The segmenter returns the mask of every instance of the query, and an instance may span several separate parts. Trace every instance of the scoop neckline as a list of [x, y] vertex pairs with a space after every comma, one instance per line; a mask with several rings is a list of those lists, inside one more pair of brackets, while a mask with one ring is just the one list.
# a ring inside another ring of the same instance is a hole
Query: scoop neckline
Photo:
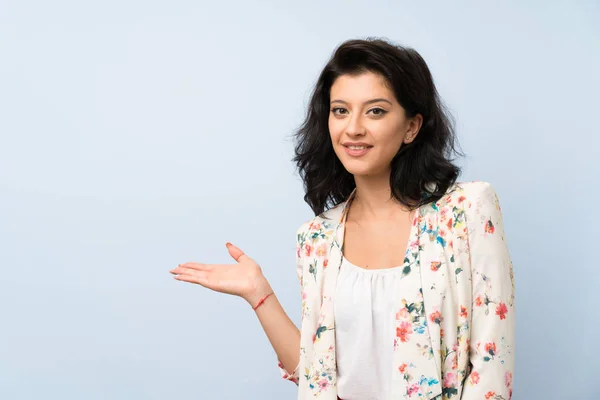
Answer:
[[345, 256], [342, 256], [342, 262], [353, 269], [365, 274], [385, 274], [397, 272], [402, 271], [406, 266], [404, 262], [402, 265], [386, 268], [369, 268], [369, 269], [358, 266], [349, 261]]
[[358, 269], [367, 273], [372, 273], [380, 271], [384, 272], [391, 272], [399, 270], [403, 270], [406, 266], [406, 259], [412, 244], [418, 237], [418, 224], [420, 216], [420, 211], [421, 207], [417, 207], [411, 223], [409, 235], [406, 245], [404, 256], [404, 262], [400, 265], [392, 267], [386, 268], [371, 268], [369, 269], [358, 266], [346, 258], [342, 251], [342, 261], [346, 263], [352, 267]]

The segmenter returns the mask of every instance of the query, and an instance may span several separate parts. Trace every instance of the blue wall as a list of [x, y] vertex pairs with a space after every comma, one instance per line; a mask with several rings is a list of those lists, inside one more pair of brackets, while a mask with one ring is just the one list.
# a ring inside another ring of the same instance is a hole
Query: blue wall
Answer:
[[173, 280], [167, 271], [183, 261], [229, 262], [224, 242], [232, 241], [261, 263], [286, 310], [299, 323], [299, 288], [294, 271], [295, 229], [311, 216], [292, 162], [291, 132], [300, 124], [311, 87], [333, 49], [345, 39], [379, 35], [416, 48], [429, 63], [441, 94], [455, 115], [462, 148], [467, 153], [462, 180], [488, 180], [496, 187], [503, 207], [508, 239], [515, 268], [518, 299], [515, 399], [598, 399], [600, 363], [597, 351], [600, 300], [597, 238], [599, 174], [600, 6], [595, 1], [507, 1], [497, 4], [479, 2], [337, 1], [324, 2], [228, 1], [220, 2], [107, 0], [100, 2], [2, 0], [0, 10], [0, 399], [292, 399], [296, 386], [279, 378], [274, 354], [250, 308], [242, 301]]

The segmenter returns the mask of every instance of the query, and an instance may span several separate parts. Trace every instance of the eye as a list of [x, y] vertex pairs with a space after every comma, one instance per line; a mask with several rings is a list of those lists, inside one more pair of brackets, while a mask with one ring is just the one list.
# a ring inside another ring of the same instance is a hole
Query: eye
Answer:
[[348, 110], [338, 107], [331, 109], [331, 112], [336, 115], [341, 115]]
[[374, 108], [368, 111], [373, 113], [373, 115], [380, 116], [381, 116], [387, 113], [387, 111], [381, 108]]

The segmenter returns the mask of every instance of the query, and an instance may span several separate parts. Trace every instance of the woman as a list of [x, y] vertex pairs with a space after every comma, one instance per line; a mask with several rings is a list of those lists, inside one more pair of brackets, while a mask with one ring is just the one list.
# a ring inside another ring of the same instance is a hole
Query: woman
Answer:
[[497, 196], [491, 185], [485, 182], [455, 183], [460, 170], [450, 160], [454, 152], [454, 132], [442, 106], [427, 65], [416, 51], [381, 40], [350, 40], [338, 47], [317, 81], [305, 121], [297, 133], [296, 159], [306, 190], [305, 200], [317, 216], [297, 230], [297, 272], [302, 288], [302, 327], [297, 329], [282, 308], [257, 263], [229, 242], [227, 248], [237, 264], [223, 265], [184, 263], [171, 271], [178, 280], [195, 283], [216, 291], [241, 296], [253, 307], [276, 353], [283, 377], [299, 384], [299, 399], [346, 400], [383, 399], [508, 399], [512, 396], [514, 309], [514, 280]]

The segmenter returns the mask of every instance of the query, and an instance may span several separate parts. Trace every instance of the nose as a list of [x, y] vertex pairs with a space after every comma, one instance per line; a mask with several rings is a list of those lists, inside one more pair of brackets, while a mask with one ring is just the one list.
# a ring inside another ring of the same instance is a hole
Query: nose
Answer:
[[354, 137], [359, 136], [364, 136], [366, 133], [366, 129], [361, 120], [361, 115], [357, 113], [357, 114], [353, 115], [348, 118], [348, 123], [346, 127], [345, 132], [348, 136]]

